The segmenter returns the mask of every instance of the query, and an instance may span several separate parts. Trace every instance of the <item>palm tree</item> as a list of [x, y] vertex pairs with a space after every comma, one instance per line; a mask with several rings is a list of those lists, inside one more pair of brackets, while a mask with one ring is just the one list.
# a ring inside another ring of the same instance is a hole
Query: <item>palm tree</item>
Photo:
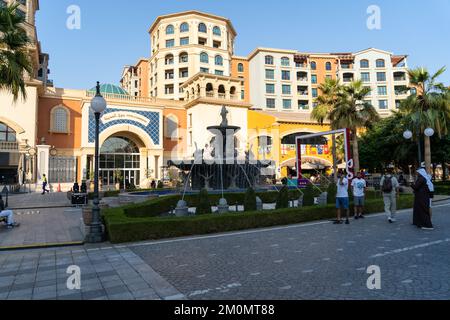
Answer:
[[[416, 136], [420, 136], [428, 126], [433, 128], [440, 137], [447, 134], [450, 116], [450, 105], [449, 90], [441, 83], [436, 79], [445, 72], [446, 68], [444, 67], [432, 75], [424, 68], [418, 68], [408, 71], [411, 86], [417, 89], [417, 94], [411, 95], [401, 104], [400, 111], [404, 116], [406, 121], [416, 132]], [[425, 136], [424, 147], [426, 170], [431, 173], [431, 148], [430, 137]]]
[[13, 4], [0, 8], [0, 89], [10, 91], [13, 97], [16, 102], [20, 94], [25, 100], [26, 96], [26, 92], [24, 76], [27, 73], [31, 74], [33, 69], [27, 47], [31, 42], [23, 26], [25, 18], [16, 14], [17, 4]]
[[[334, 107], [338, 104], [338, 102], [343, 90], [343, 86], [341, 85], [339, 80], [331, 79], [326, 78], [324, 83], [319, 86], [319, 89], [321, 93], [317, 99], [318, 104], [313, 110], [311, 114], [311, 118], [317, 121], [321, 125], [323, 125], [325, 121], [330, 121], [329, 116]], [[332, 143], [333, 165], [333, 169], [335, 178], [337, 181], [337, 161], [338, 161], [337, 157], [336, 136], [332, 134]]]
[[334, 108], [331, 111], [329, 117], [333, 129], [349, 128], [352, 133], [353, 155], [355, 172], [359, 172], [360, 168], [359, 160], [358, 137], [358, 130], [368, 128], [372, 125], [371, 124], [379, 119], [379, 116], [376, 110], [371, 104], [370, 102], [364, 100], [367, 95], [371, 92], [370, 88], [363, 86], [362, 81], [355, 81], [344, 87], [342, 93], [340, 93], [338, 101]]

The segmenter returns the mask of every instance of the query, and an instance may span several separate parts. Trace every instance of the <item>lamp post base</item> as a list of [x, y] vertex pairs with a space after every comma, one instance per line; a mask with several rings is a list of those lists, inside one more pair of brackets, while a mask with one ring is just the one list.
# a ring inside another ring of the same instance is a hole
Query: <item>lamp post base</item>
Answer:
[[88, 229], [88, 233], [86, 234], [85, 241], [87, 243], [100, 243], [104, 242], [104, 238], [103, 225], [91, 225], [86, 229]]

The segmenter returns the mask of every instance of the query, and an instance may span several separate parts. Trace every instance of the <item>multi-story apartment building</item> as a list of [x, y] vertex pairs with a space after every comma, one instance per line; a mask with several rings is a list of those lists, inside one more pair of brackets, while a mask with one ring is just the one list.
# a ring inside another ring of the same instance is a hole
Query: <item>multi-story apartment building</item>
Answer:
[[121, 86], [126, 92], [132, 96], [139, 96], [139, 79], [137, 71], [137, 68], [133, 66], [125, 66], [122, 73], [122, 77], [120, 81], [121, 85]]
[[185, 99], [182, 87], [183, 83], [191, 77], [200, 72], [224, 76], [230, 76], [231, 64], [234, 48], [234, 41], [237, 33], [230, 21], [222, 17], [194, 11], [162, 16], [158, 17], [149, 30], [151, 41], [151, 56], [149, 62], [149, 96], [177, 100]]

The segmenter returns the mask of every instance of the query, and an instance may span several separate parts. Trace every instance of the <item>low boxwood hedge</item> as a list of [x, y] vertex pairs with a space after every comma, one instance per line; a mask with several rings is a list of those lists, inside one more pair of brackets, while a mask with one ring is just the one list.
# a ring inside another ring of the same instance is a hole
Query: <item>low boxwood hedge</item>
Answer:
[[[151, 217], [131, 218], [126, 216], [124, 208], [105, 209], [102, 213], [106, 227], [109, 240], [113, 243], [119, 243], [169, 238], [225, 232], [294, 224], [318, 220], [330, 219], [334, 218], [336, 214], [336, 208], [332, 205], [320, 207], [316, 206], [300, 208], [293, 208], [259, 212], [233, 213], [221, 215], [213, 214], [190, 217]], [[380, 212], [384, 211], [384, 205], [381, 199], [367, 200], [365, 212], [368, 214]], [[401, 197], [398, 202], [398, 209], [412, 208], [413, 203], [413, 197], [409, 195]]]

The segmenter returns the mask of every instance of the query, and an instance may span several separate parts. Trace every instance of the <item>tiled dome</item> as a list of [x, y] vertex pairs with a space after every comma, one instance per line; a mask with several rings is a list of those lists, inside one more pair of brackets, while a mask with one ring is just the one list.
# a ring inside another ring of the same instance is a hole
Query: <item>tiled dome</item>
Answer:
[[[100, 90], [101, 94], [114, 94], [125, 95], [129, 95], [124, 89], [118, 86], [111, 84], [103, 84], [100, 86]], [[91, 92], [96, 92], [96, 88], [95, 87], [88, 90]]]

